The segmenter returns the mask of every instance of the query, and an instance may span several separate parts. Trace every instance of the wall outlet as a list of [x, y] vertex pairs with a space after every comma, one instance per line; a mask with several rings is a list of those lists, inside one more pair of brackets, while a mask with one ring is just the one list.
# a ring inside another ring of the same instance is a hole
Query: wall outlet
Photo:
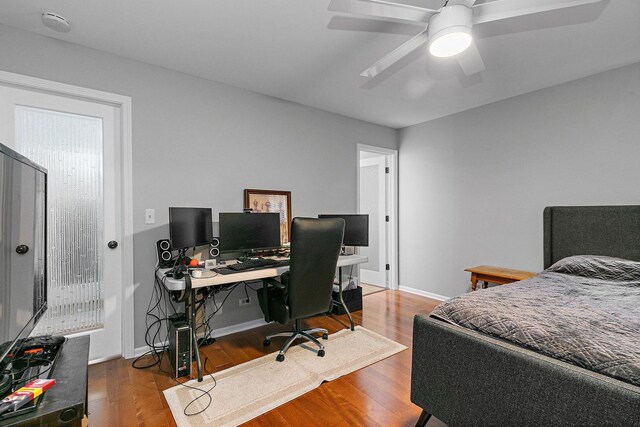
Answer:
[[145, 214], [145, 224], [154, 224], [155, 222], [155, 209], [146, 209]]
[[239, 301], [239, 307], [241, 307], [246, 306], [251, 304], [251, 299], [250, 297], [248, 298], [241, 298]]

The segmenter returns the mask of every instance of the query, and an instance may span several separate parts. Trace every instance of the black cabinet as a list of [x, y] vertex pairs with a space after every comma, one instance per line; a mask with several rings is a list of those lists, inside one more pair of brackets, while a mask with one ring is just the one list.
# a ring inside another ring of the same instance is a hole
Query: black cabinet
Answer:
[[[350, 312], [362, 310], [362, 288], [359, 286], [353, 289], [343, 291], [343, 297], [345, 304]], [[332, 292], [333, 303], [333, 307], [332, 311], [334, 314], [341, 315], [346, 313], [346, 311], [340, 302], [339, 296], [339, 292]]]
[[82, 420], [87, 411], [89, 336], [83, 336], [68, 339], [60, 351], [51, 378], [56, 379], [56, 385], [46, 392], [38, 407], [35, 411], [1, 421], [0, 426], [81, 426]]

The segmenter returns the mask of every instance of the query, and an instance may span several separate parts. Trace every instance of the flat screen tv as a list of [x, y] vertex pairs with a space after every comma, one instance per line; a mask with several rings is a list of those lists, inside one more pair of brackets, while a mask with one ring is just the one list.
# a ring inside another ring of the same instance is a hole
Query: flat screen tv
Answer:
[[27, 338], [47, 309], [46, 274], [46, 215], [47, 171], [43, 168], [0, 143], [0, 371], [4, 370], [23, 338]]

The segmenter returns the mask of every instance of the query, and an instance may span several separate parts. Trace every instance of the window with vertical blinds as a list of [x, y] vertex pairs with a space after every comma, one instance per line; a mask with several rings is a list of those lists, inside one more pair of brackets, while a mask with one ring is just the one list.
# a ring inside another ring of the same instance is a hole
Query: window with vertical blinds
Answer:
[[47, 230], [48, 248], [48, 310], [38, 326], [36, 333], [61, 334], [78, 332], [101, 328], [104, 324], [103, 253], [103, 214], [103, 142], [102, 119], [35, 108], [17, 106], [16, 111], [16, 149], [48, 170]]

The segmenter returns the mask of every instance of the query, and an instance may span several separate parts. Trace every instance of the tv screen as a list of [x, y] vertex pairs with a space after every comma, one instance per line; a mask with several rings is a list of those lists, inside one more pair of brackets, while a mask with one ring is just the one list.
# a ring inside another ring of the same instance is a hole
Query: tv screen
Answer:
[[358, 246], [367, 247], [369, 244], [369, 214], [320, 214], [318, 218], [341, 218], [345, 220], [345, 227], [343, 241], [343, 246]]
[[219, 213], [220, 248], [222, 252], [247, 252], [280, 248], [280, 213]]
[[29, 335], [47, 308], [46, 277], [46, 170], [13, 151], [0, 143], [0, 367], [4, 367], [8, 361], [8, 355], [19, 340]]
[[210, 208], [169, 207], [170, 229], [170, 235], [171, 245], [173, 249], [181, 249], [199, 246], [207, 244], [211, 242], [213, 238], [212, 223], [212, 212]]

